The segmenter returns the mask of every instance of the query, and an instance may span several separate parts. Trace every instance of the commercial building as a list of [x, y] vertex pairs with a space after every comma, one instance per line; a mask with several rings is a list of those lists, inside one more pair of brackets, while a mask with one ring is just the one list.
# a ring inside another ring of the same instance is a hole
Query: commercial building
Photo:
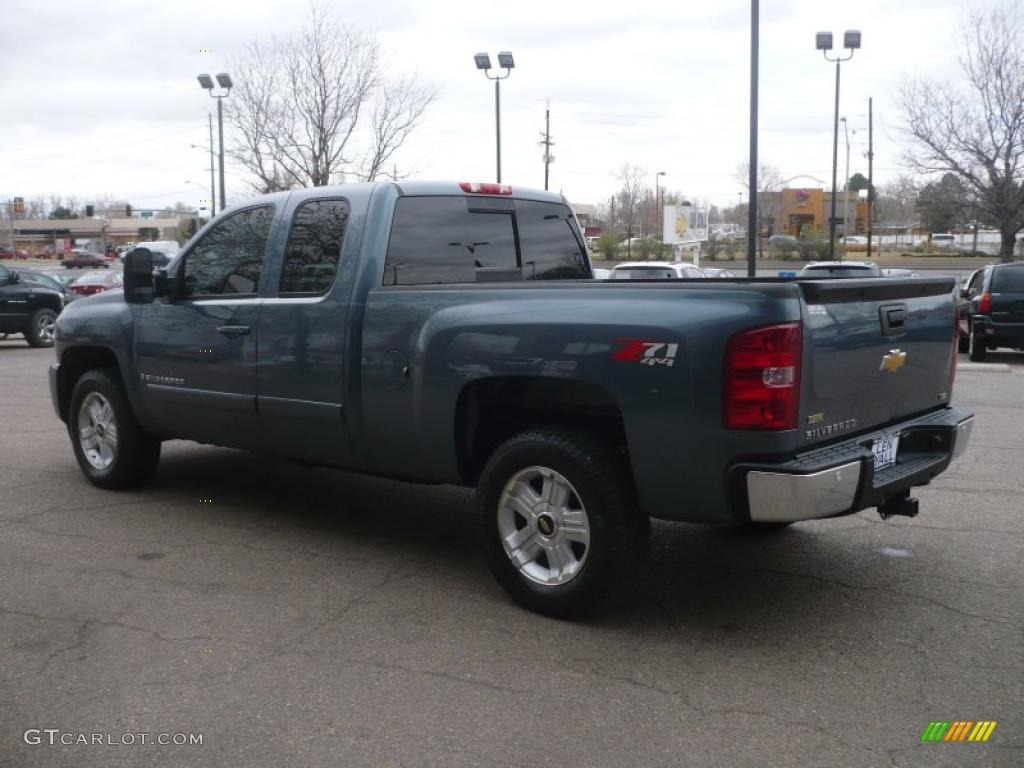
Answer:
[[43, 255], [61, 251], [64, 245], [74, 245], [75, 241], [88, 240], [95, 244], [101, 243], [115, 246], [129, 242], [156, 240], [179, 240], [180, 217], [161, 218], [126, 218], [30, 219], [16, 220], [0, 224], [0, 241], [9, 241], [13, 233], [16, 248], [25, 250], [34, 255]]
[[[795, 189], [785, 188], [779, 194], [781, 198], [779, 207], [780, 211], [775, 229], [776, 233], [798, 237], [806, 226], [816, 231], [828, 233], [832, 198], [831, 192], [820, 189]], [[863, 234], [867, 233], [868, 213], [868, 202], [860, 198], [857, 192], [839, 192], [836, 202], [836, 235], [847, 235]], [[848, 213], [849, 219], [848, 232], [844, 224], [844, 217]]]

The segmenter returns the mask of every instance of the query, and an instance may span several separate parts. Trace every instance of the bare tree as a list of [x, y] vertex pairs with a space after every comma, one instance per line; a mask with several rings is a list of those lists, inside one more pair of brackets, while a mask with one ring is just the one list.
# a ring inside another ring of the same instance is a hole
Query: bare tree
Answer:
[[371, 147], [362, 164], [361, 179], [372, 182], [417, 125], [421, 117], [436, 95], [436, 89], [418, 84], [411, 77], [401, 77], [389, 82], [381, 83], [370, 118], [372, 140]]
[[1024, 226], [1024, 77], [1024, 48], [1020, 44], [1023, 27], [1019, 5], [1012, 3], [970, 13], [965, 19], [959, 61], [965, 79], [961, 86], [928, 78], [906, 80], [900, 92], [904, 131], [914, 144], [906, 156], [907, 165], [924, 174], [953, 173], [963, 182], [971, 199], [963, 202], [976, 205], [980, 213], [996, 222], [1001, 233], [1001, 261], [1012, 261], [1016, 235]]
[[[376, 178], [382, 165], [401, 147], [435, 96], [434, 89], [420, 85], [410, 76], [385, 81], [381, 75], [381, 47], [375, 35], [341, 23], [330, 16], [328, 5], [313, 2], [305, 28], [292, 36], [249, 45], [233, 66], [238, 75], [238, 85], [225, 105], [239, 141], [230, 154], [254, 176], [253, 189], [266, 192], [303, 186], [322, 186], [354, 177], [364, 179]], [[356, 147], [362, 134], [367, 134], [369, 147]], [[370, 126], [361, 130], [367, 110]]]
[[[757, 177], [758, 188], [756, 196], [758, 228], [762, 229], [767, 225], [769, 231], [774, 233], [781, 211], [781, 200], [782, 174], [778, 168], [766, 162], [759, 161]], [[748, 201], [755, 199], [749, 187], [749, 159], [744, 159], [737, 167], [736, 177], [746, 190]], [[763, 252], [763, 243], [758, 232], [758, 241]]]
[[618, 177], [622, 186], [616, 196], [622, 224], [626, 231], [627, 236], [635, 236], [634, 228], [638, 222], [638, 205], [645, 195], [646, 191], [644, 181], [647, 176], [646, 170], [639, 166], [626, 164], [620, 169]]

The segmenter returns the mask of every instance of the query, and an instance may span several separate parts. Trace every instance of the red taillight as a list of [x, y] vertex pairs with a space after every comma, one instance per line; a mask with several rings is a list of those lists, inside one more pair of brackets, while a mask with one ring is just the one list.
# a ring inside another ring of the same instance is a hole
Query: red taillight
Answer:
[[511, 185], [493, 183], [461, 182], [460, 187], [464, 192], [471, 193], [489, 195], [512, 195]]
[[735, 334], [727, 342], [724, 361], [722, 414], [724, 427], [728, 429], [769, 430], [796, 429], [798, 422], [800, 374], [802, 346], [802, 327], [800, 323], [789, 323], [753, 329]]
[[984, 314], [989, 314], [991, 311], [991, 294], [986, 292], [980, 298], [978, 309], [979, 313]]

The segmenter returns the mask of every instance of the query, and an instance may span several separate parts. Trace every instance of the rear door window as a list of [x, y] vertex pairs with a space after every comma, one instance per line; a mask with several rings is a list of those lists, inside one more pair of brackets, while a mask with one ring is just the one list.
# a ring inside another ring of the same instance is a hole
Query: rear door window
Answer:
[[386, 260], [384, 285], [404, 285], [470, 283], [519, 278], [512, 210], [470, 210], [468, 197], [433, 197], [404, 197], [397, 201]]
[[1015, 266], [1007, 266], [994, 269], [991, 284], [991, 293], [1024, 293], [1024, 266], [1019, 267]]
[[280, 290], [281, 295], [317, 295], [326, 293], [333, 284], [338, 268], [349, 212], [348, 201], [338, 199], [308, 201], [300, 205], [295, 214], [283, 263]]
[[583, 246], [577, 236], [571, 211], [563, 204], [520, 200], [515, 203], [523, 272], [523, 279], [547, 280], [554, 279], [582, 279], [591, 277]]

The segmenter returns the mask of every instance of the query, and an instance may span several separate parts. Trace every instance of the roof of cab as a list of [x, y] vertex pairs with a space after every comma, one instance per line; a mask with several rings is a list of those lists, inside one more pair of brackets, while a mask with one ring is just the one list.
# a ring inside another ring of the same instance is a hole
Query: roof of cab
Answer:
[[294, 195], [299, 199], [317, 198], [334, 195], [370, 195], [375, 188], [387, 185], [393, 186], [400, 196], [452, 196], [495, 197], [549, 202], [568, 203], [562, 194], [512, 185], [510, 194], [478, 193], [464, 191], [460, 185], [463, 182], [447, 181], [381, 181], [379, 182], [366, 182], [303, 188], [255, 196], [237, 204], [230, 206], [227, 210], [250, 206], [256, 203], [279, 203]]

